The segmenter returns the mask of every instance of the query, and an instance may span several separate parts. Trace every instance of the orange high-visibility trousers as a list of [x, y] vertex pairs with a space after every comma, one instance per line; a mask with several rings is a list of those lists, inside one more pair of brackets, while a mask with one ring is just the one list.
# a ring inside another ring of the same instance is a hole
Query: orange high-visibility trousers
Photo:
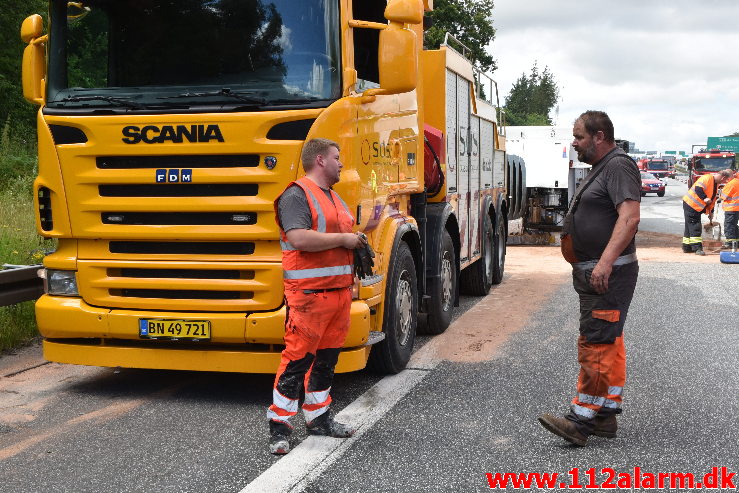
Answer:
[[281, 362], [276, 375], [273, 393], [273, 402], [267, 412], [268, 417], [274, 425], [284, 426], [291, 430], [289, 419], [297, 413], [301, 389], [305, 388], [305, 398], [302, 408], [306, 421], [310, 422], [327, 411], [331, 402], [330, 391], [338, 356], [346, 338], [350, 323], [351, 288], [339, 288], [341, 289], [307, 293], [302, 290], [285, 290], [287, 313], [285, 331], [285, 348], [282, 353]]
[[599, 414], [603, 415], [619, 413], [621, 408], [623, 388], [626, 380], [626, 355], [623, 334], [610, 344], [589, 343], [584, 335], [578, 338], [578, 360], [580, 364], [580, 371], [578, 376], [577, 395], [573, 398], [571, 411], [584, 421], [592, 419]]

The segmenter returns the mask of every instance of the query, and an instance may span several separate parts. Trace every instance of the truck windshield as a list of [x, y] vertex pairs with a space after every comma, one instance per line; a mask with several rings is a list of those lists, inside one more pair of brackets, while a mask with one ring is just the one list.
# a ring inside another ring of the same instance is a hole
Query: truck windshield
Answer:
[[696, 158], [694, 168], [698, 171], [709, 171], [714, 172], [733, 167], [735, 161], [733, 157], [729, 157], [725, 158], [723, 157], [721, 158]]
[[52, 0], [51, 9], [47, 108], [109, 108], [113, 110], [133, 110], [182, 107], [230, 110], [247, 107], [255, 109], [277, 105], [326, 105], [340, 96], [339, 2], [335, 0], [130, 0]]
[[663, 161], [650, 161], [648, 165], [648, 169], [653, 170], [667, 170], [668, 168], [668, 163]]

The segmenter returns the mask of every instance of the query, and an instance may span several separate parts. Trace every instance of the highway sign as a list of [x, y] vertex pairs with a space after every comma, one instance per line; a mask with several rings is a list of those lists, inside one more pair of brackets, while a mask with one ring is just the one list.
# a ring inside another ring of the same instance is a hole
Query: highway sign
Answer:
[[739, 152], [739, 137], [707, 137], [707, 149], [718, 149], [727, 151], [732, 152]]

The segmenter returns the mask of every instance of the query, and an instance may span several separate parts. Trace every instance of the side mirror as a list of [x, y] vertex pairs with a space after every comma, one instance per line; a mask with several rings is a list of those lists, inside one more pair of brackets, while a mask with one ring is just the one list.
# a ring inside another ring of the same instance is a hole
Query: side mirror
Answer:
[[23, 54], [22, 69], [22, 83], [24, 96], [29, 102], [40, 105], [44, 103], [44, 93], [46, 73], [46, 59], [45, 44], [47, 40], [47, 36], [42, 36], [43, 28], [43, 21], [40, 15], [35, 14], [26, 18], [23, 22], [21, 28], [21, 39], [28, 44], [25, 49]]
[[388, 21], [401, 24], [419, 24], [423, 22], [424, 7], [421, 0], [390, 0], [385, 10], [384, 15]]
[[379, 54], [378, 58], [379, 68], [380, 90], [387, 94], [397, 94], [407, 92], [415, 89], [417, 85], [418, 61], [418, 48], [416, 34], [412, 31], [391, 23], [387, 28], [379, 33]]
[[389, 22], [386, 28], [380, 31], [378, 57], [380, 88], [367, 90], [364, 94], [368, 96], [375, 94], [397, 94], [407, 92], [415, 89], [417, 85], [418, 63], [418, 40], [414, 31], [405, 27], [406, 24], [422, 24], [424, 8], [421, 0], [390, 0], [385, 10], [384, 15]]

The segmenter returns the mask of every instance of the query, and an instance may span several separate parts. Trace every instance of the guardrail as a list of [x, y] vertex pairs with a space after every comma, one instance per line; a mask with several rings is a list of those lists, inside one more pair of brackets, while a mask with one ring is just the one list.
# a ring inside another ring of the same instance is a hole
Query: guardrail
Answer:
[[40, 265], [15, 265], [3, 264], [3, 270], [0, 270], [0, 307], [11, 305], [22, 302], [35, 300], [43, 294], [43, 281], [38, 275], [38, 271], [43, 267]]

